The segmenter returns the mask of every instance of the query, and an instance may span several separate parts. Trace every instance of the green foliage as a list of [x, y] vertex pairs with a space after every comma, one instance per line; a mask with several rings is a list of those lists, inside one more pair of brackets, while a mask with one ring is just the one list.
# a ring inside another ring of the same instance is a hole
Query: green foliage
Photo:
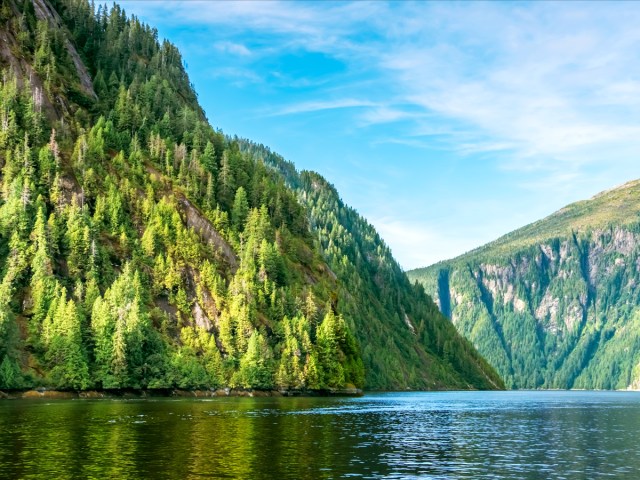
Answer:
[[[90, 388], [210, 388], [233, 386], [242, 388], [329, 389], [366, 385], [377, 388], [500, 387], [500, 379], [446, 325], [424, 293], [412, 287], [371, 226], [340, 202], [335, 191], [315, 174], [298, 175], [287, 163], [260, 156], [244, 142], [215, 132], [206, 120], [176, 47], [167, 41], [159, 42], [157, 31], [126, 15], [120, 6], [97, 6], [82, 0], [52, 0], [63, 25], [37, 20], [30, 1], [18, 17], [0, 25], [0, 30], [8, 29], [12, 52], [36, 72], [3, 70], [0, 94], [0, 388], [44, 386], [75, 390]], [[445, 363], [438, 345], [446, 341], [449, 348]], [[405, 316], [412, 316], [416, 331], [408, 331]]]
[[24, 387], [23, 376], [17, 361], [9, 356], [5, 355], [0, 366], [0, 384], [4, 388], [15, 389]]
[[[421, 287], [412, 285], [374, 228], [354, 210], [343, 204], [334, 188], [319, 175], [312, 172], [298, 173], [293, 165], [264, 147], [247, 142], [241, 142], [242, 150], [265, 163], [296, 191], [300, 202], [306, 210], [315, 237], [314, 244], [327, 262], [327, 272], [337, 283], [337, 292], [331, 298], [331, 305], [325, 308], [325, 316], [331, 308], [341, 313], [344, 323], [353, 334], [341, 347], [346, 352], [362, 352], [340, 360], [346, 383], [352, 382], [359, 385], [363, 378], [368, 389], [501, 388], [502, 382], [485, 360], [480, 357], [470, 343], [459, 337]], [[340, 370], [318, 351], [309, 356], [304, 368], [313, 372], [317, 367], [333, 369], [330, 378], [339, 381], [341, 377]], [[302, 249], [294, 252], [300, 261], [307, 255]], [[286, 247], [286, 239], [281, 237], [281, 248]], [[322, 373], [316, 381], [322, 383], [324, 377]], [[448, 351], [445, 359], [445, 343]]]
[[243, 187], [239, 187], [236, 192], [232, 210], [231, 212], [232, 224], [237, 230], [241, 230], [245, 223], [249, 212], [249, 204], [248, 204], [246, 192]]
[[634, 181], [596, 196], [590, 200], [570, 205], [545, 219], [523, 228], [461, 257], [409, 273], [411, 278], [420, 281], [452, 318], [459, 331], [466, 336], [502, 375], [508, 386], [515, 388], [561, 388], [624, 389], [640, 385], [638, 362], [640, 358], [640, 339], [637, 327], [640, 299], [638, 269], [640, 225], [637, 220], [640, 209], [640, 182]]
[[67, 289], [61, 288], [58, 298], [55, 298], [44, 321], [42, 337], [45, 349], [44, 360], [49, 372], [49, 380], [53, 386], [59, 389], [70, 389], [79, 390], [89, 388], [90, 380], [87, 355], [84, 346], [82, 336], [82, 319], [73, 299], [67, 300]]
[[251, 335], [248, 342], [246, 352], [241, 358], [238, 372], [235, 376], [237, 384], [245, 388], [249, 388], [253, 387], [263, 389], [269, 389], [274, 386], [273, 375], [272, 357], [273, 357], [271, 350], [264, 337], [259, 331], [254, 330]]

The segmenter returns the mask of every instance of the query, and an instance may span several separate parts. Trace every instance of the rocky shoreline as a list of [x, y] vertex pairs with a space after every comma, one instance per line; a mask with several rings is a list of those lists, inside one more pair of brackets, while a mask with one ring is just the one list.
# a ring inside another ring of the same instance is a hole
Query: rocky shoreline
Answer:
[[71, 391], [50, 390], [42, 388], [31, 390], [10, 390], [0, 391], [0, 400], [31, 399], [131, 399], [158, 398], [201, 398], [224, 397], [354, 397], [363, 396], [362, 389], [353, 388], [322, 390], [269, 390], [235, 389], [229, 388], [205, 390], [158, 389], [148, 390], [138, 390], [134, 389]]

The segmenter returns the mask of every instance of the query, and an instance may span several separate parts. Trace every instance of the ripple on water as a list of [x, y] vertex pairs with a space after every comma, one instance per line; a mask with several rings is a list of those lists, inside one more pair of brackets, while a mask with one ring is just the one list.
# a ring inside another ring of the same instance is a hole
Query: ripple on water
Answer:
[[632, 478], [640, 469], [640, 452], [636, 447], [640, 421], [640, 395], [599, 392], [450, 392], [369, 395], [358, 399], [234, 399], [123, 401], [0, 402], [0, 478], [194, 478], [199, 477], [266, 478], [382, 478], [565, 479]]

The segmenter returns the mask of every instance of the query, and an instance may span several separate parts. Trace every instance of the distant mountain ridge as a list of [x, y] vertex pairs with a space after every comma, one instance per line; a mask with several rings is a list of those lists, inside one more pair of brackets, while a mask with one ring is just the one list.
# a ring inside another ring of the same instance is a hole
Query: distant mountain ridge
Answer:
[[639, 388], [640, 382], [640, 180], [634, 180], [599, 194], [588, 200], [573, 203], [544, 219], [526, 226], [454, 259], [408, 272], [409, 278], [424, 285], [443, 311], [504, 378], [508, 386], [518, 388], [580, 388], [613, 389]]

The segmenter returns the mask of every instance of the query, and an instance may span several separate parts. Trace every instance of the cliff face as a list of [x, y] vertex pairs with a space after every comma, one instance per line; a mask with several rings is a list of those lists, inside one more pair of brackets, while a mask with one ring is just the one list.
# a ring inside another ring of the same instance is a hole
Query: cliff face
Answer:
[[570, 206], [546, 219], [524, 228], [466, 255], [425, 269], [409, 272], [409, 277], [423, 283], [444, 314], [450, 317], [457, 329], [470, 340], [513, 388], [573, 388], [614, 389], [637, 388], [640, 384], [640, 259], [640, 227], [637, 222], [639, 205], [637, 198], [639, 186], [635, 182], [602, 194], [589, 201]]

